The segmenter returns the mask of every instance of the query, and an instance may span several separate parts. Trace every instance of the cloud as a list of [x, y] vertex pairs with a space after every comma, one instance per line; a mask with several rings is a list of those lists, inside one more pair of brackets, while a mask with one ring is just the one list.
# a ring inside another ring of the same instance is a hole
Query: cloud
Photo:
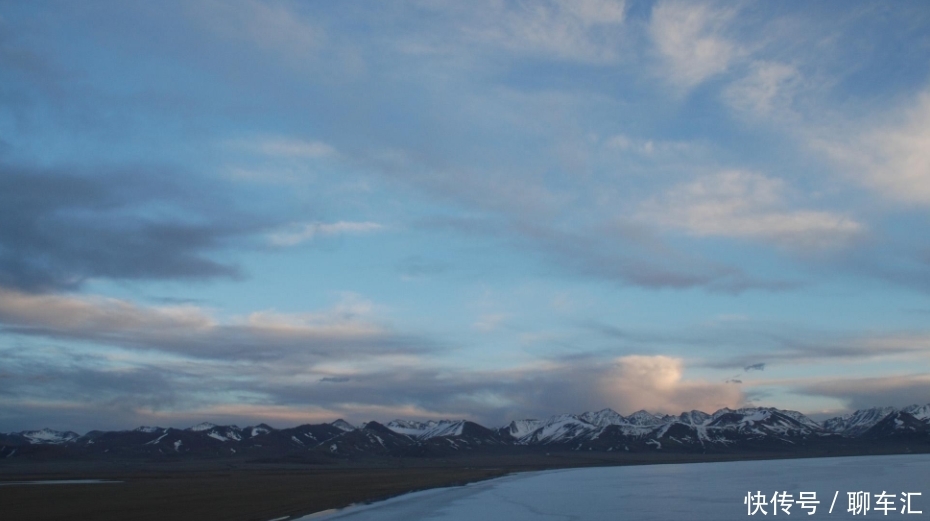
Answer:
[[[930, 354], [930, 335], [920, 332], [879, 335], [864, 333], [849, 333], [844, 335], [807, 333], [790, 335], [778, 330], [758, 331], [747, 337], [743, 331], [724, 330], [719, 333], [721, 346], [725, 343], [740, 346], [749, 343], [767, 345], [764, 349], [749, 351], [742, 347], [741, 354], [706, 363], [707, 367], [721, 368], [742, 368], [747, 372], [761, 366], [768, 368], [776, 364], [780, 366], [792, 366], [797, 364], [850, 362], [865, 360], [918, 360]], [[760, 358], [767, 359], [766, 363], [756, 363]]]
[[41, 343], [31, 342], [30, 348], [0, 348], [6, 368], [0, 383], [0, 431], [49, 425], [60, 428], [124, 428], [153, 423], [184, 427], [204, 420], [250, 424], [265, 420], [275, 425], [330, 421], [340, 417], [356, 422], [404, 417], [414, 419], [466, 418], [493, 427], [519, 418], [536, 417], [610, 407], [627, 414], [644, 407], [657, 412], [675, 413], [696, 408], [712, 411], [722, 406], [734, 407], [744, 403], [738, 386], [685, 378], [683, 360], [664, 356], [632, 356], [613, 359], [594, 358], [542, 361], [508, 369], [477, 370], [460, 367], [441, 367], [423, 360], [381, 358], [376, 363], [365, 363], [360, 359], [315, 363], [293, 356], [272, 360], [203, 359], [193, 363], [186, 357], [154, 355], [147, 351], [103, 348], [76, 350], [63, 347], [37, 347]]
[[[930, 205], [930, 92], [924, 92], [895, 113], [896, 122], [876, 125], [872, 120], [853, 127], [869, 129], [841, 140], [819, 137], [812, 141], [815, 147], [825, 152], [836, 162], [866, 186], [876, 190], [888, 199], [916, 205]], [[849, 133], [842, 130], [836, 133], [841, 135]]]
[[901, 374], [862, 378], [828, 379], [795, 387], [794, 393], [835, 398], [843, 401], [848, 408], [852, 410], [886, 406], [904, 407], [916, 403], [921, 405], [930, 402], [930, 374]]
[[239, 0], [232, 2], [211, 0], [193, 4], [181, 3], [188, 16], [199, 20], [209, 29], [219, 36], [231, 40], [245, 41], [259, 49], [272, 52], [290, 59], [295, 63], [313, 56], [321, 47], [325, 39], [325, 32], [285, 4], [268, 3], [255, 0]]
[[772, 61], [757, 61], [752, 63], [748, 74], [743, 78], [733, 83], [724, 90], [722, 99], [739, 112], [755, 116], [771, 116], [784, 117], [790, 109], [792, 99], [801, 82], [801, 75], [794, 66]]
[[269, 242], [276, 246], [294, 246], [321, 236], [332, 236], [350, 234], [363, 234], [383, 230], [385, 226], [372, 222], [354, 222], [341, 221], [333, 223], [313, 223], [295, 224], [290, 226], [290, 231], [280, 231], [269, 235]]
[[212, 259], [211, 255], [224, 249], [233, 240], [247, 236], [267, 225], [259, 219], [248, 221], [223, 205], [222, 196], [215, 195], [208, 201], [198, 200], [200, 188], [191, 182], [177, 182], [174, 172], [112, 171], [92, 175], [65, 168], [36, 169], [0, 164], [0, 205], [4, 210], [4, 218], [0, 220], [0, 285], [36, 291], [78, 288], [86, 279], [94, 277], [129, 280], [152, 279], [202, 279], [239, 277], [241, 273], [237, 266]]
[[715, 411], [723, 407], [731, 407], [740, 404], [744, 399], [738, 387], [724, 384], [684, 379], [684, 363], [682, 359], [659, 355], [653, 356], [631, 355], [617, 359], [612, 367], [602, 379], [602, 385], [615, 402], [618, 410], [629, 412], [638, 408], [644, 408], [653, 412], [675, 413], [692, 410]]
[[649, 31], [656, 47], [665, 62], [666, 76], [671, 83], [689, 89], [703, 82], [713, 76], [727, 71], [731, 62], [741, 54], [740, 48], [723, 36], [723, 30], [734, 14], [731, 10], [720, 10], [706, 4], [664, 1], [653, 8]]
[[739, 386], [684, 378], [684, 361], [674, 357], [637, 355], [612, 359], [590, 358], [542, 362], [509, 369], [482, 371], [421, 366], [403, 371], [374, 371], [352, 375], [351, 379], [337, 386], [307, 388], [302, 385], [281, 384], [279, 379], [270, 383], [266, 390], [275, 396], [275, 404], [304, 404], [311, 394], [315, 402], [334, 411], [334, 415], [350, 417], [358, 421], [370, 419], [373, 413], [382, 421], [393, 417], [424, 418], [468, 418], [489, 426], [501, 425], [514, 419], [531, 417], [538, 418], [569, 412], [577, 413], [609, 406], [625, 414], [644, 408], [658, 412], [678, 413], [695, 408], [713, 411], [724, 406], [734, 407], [743, 403]]
[[[447, 10], [452, 9], [459, 23], [458, 29], [463, 40], [461, 47], [465, 48], [476, 45], [493, 49], [502, 49], [515, 54], [537, 56], [550, 59], [600, 64], [614, 62], [619, 56], [619, 47], [623, 37], [623, 23], [625, 19], [625, 2], [621, 0], [583, 0], [569, 3], [550, 1], [528, 3], [490, 2], [471, 4], [467, 10], [456, 9], [453, 5], [443, 4], [442, 9]], [[422, 51], [422, 45], [413, 48]]]
[[453, 229], [460, 233], [485, 234], [507, 238], [517, 247], [525, 248], [542, 253], [558, 267], [570, 273], [637, 287], [678, 289], [703, 288], [713, 292], [738, 293], [752, 289], [781, 291], [795, 288], [799, 285], [795, 281], [761, 279], [751, 276], [740, 269], [710, 260], [693, 253], [675, 249], [666, 244], [642, 224], [623, 221], [617, 221], [587, 229], [563, 230], [558, 227], [526, 222], [515, 222], [505, 228], [486, 219], [431, 219], [421, 225], [432, 228]]
[[197, 359], [236, 360], [289, 360], [302, 363], [341, 359], [353, 359], [363, 355], [374, 357], [425, 352], [437, 346], [422, 338], [398, 334], [374, 320], [371, 303], [350, 295], [328, 310], [312, 313], [280, 313], [273, 311], [259, 311], [221, 323], [207, 310], [194, 306], [144, 306], [125, 300], [92, 296], [36, 295], [0, 288], [0, 322], [6, 333], [63, 340], [82, 340], [132, 350], [154, 350], [182, 355]]
[[756, 363], [754, 364], [748, 365], [744, 367], [744, 371], [748, 372], [753, 370], [764, 371], [766, 366], [766, 363]]
[[235, 140], [227, 143], [231, 148], [241, 149], [276, 158], [299, 159], [317, 159], [333, 157], [338, 154], [333, 146], [324, 142], [284, 137], [247, 140]]
[[324, 377], [319, 380], [320, 382], [339, 383], [343, 383], [347, 382], [351, 380], [351, 378], [346, 376], [340, 376], [336, 377]]
[[639, 215], [640, 219], [666, 227], [681, 229], [695, 236], [717, 236], [769, 241], [791, 249], [820, 250], [841, 247], [864, 231], [864, 226], [851, 218], [837, 213], [791, 208], [788, 197], [789, 191], [782, 180], [744, 171], [725, 171], [673, 187], [663, 198], [650, 200], [643, 205]]

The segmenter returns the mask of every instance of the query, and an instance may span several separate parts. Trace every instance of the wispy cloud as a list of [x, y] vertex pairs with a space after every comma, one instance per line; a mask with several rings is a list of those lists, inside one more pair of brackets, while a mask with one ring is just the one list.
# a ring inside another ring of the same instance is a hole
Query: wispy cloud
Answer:
[[756, 117], [776, 117], [784, 120], [790, 113], [793, 97], [802, 84], [802, 78], [797, 68], [791, 65], [772, 61], [757, 61], [751, 64], [747, 75], [728, 86], [723, 93], [723, 98], [728, 104], [741, 113]]
[[655, 45], [665, 63], [664, 75], [672, 84], [689, 89], [703, 82], [713, 76], [727, 71], [732, 61], [742, 54], [739, 46], [724, 35], [724, 29], [735, 13], [731, 10], [718, 9], [708, 4], [684, 2], [665, 1], [656, 5], [653, 9], [649, 31]]
[[[454, 13], [458, 23], [456, 28], [460, 36], [459, 50], [474, 46], [490, 50], [502, 50], [518, 55], [536, 56], [555, 60], [574, 61], [585, 63], [610, 63], [618, 58], [623, 35], [626, 6], [624, 0], [584, 0], [570, 3], [549, 1], [526, 3], [498, 2], [494, 1], [471, 4], [467, 10], [453, 4], [442, 3], [440, 9]], [[411, 52], [425, 52], [426, 46], [408, 44], [405, 48]], [[439, 42], [439, 48], [447, 44], [448, 34], [443, 34], [444, 42]]]
[[319, 50], [325, 38], [325, 32], [319, 27], [286, 4], [274, 4], [253, 0], [239, 0], [232, 2], [210, 0], [193, 4], [182, 3], [188, 15], [201, 21], [203, 25], [225, 39], [243, 41], [262, 49], [287, 57], [295, 62], [308, 59]]
[[337, 156], [337, 151], [332, 145], [319, 141], [285, 137], [276, 137], [274, 138], [259, 138], [247, 140], [236, 140], [228, 142], [228, 146], [275, 158], [292, 159], [319, 159]]
[[797, 249], [826, 249], [841, 246], [865, 230], [864, 226], [848, 216], [831, 212], [791, 208], [790, 191], [783, 180], [745, 171], [726, 171], [673, 187], [664, 197], [649, 201], [642, 206], [639, 216], [643, 220], [667, 227], [681, 229], [695, 236], [717, 236], [772, 241], [782, 246]]
[[353, 358], [363, 353], [385, 355], [423, 352], [432, 343], [423, 338], [401, 335], [379, 321], [373, 313], [371, 303], [350, 295], [330, 309], [312, 313], [282, 313], [271, 310], [259, 311], [221, 322], [209, 310], [195, 306], [146, 306], [130, 301], [111, 298], [46, 294], [36, 295], [0, 288], [0, 322], [7, 333], [64, 340], [83, 340], [128, 349], [156, 350], [201, 359], [234, 360], [315, 360]]
[[860, 378], [841, 378], [824, 379], [797, 386], [795, 392], [802, 394], [835, 398], [841, 400], [851, 410], [888, 406], [903, 407], [914, 404], [924, 404], [930, 394], [930, 375], [910, 373]]
[[843, 129], [838, 131], [840, 139], [834, 136], [812, 140], [814, 145], [823, 150], [835, 161], [866, 186], [876, 190], [889, 199], [906, 203], [921, 205], [930, 205], [930, 92], [924, 92], [894, 113], [896, 121], [876, 125], [867, 123], [863, 126], [869, 130], [851, 134]]
[[308, 223], [291, 225], [287, 231], [275, 232], [269, 236], [269, 242], [276, 246], [294, 246], [318, 237], [324, 237], [351, 234], [364, 234], [383, 230], [386, 226], [372, 222], [359, 222], [339, 221], [334, 223]]

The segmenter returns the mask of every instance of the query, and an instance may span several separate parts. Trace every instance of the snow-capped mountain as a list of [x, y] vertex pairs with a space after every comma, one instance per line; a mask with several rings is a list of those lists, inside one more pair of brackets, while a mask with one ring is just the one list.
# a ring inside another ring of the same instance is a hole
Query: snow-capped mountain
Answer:
[[423, 440], [443, 436], [457, 436], [462, 434], [462, 430], [465, 422], [461, 420], [457, 421], [447, 420], [420, 422], [400, 420], [394, 420], [384, 425], [393, 432], [403, 434], [415, 439]]
[[357, 429], [354, 426], [342, 419], [338, 419], [330, 424], [335, 427], [344, 431], [351, 431]]
[[856, 436], [864, 432], [892, 413], [896, 412], [895, 407], [878, 407], [874, 408], [859, 410], [849, 414], [824, 421], [823, 428], [829, 432], [850, 436]]
[[734, 409], [723, 408], [710, 414], [694, 410], [675, 416], [638, 411], [626, 417], [610, 409], [578, 414], [562, 414], [543, 419], [516, 420], [499, 429], [490, 429], [466, 420], [415, 421], [399, 419], [383, 425], [373, 421], [356, 427], [345, 421], [277, 429], [265, 424], [243, 427], [203, 423], [184, 429], [145, 426], [126, 431], [91, 431], [84, 435], [47, 429], [0, 434], [0, 458], [19, 457], [54, 447], [55, 455], [122, 455], [148, 457], [171, 457], [257, 455], [264, 457], [302, 454], [315, 462], [331, 458], [381, 457], [426, 457], [485, 450], [670, 451], [791, 450], [801, 445], [867, 443], [902, 441], [902, 446], [930, 446], [930, 404], [902, 408], [884, 407], [861, 410], [819, 423], [796, 411], [759, 407]]
[[80, 436], [76, 433], [71, 431], [58, 431], [46, 428], [32, 431], [25, 431], [18, 433], [27, 440], [32, 444], [62, 444], [74, 441]]

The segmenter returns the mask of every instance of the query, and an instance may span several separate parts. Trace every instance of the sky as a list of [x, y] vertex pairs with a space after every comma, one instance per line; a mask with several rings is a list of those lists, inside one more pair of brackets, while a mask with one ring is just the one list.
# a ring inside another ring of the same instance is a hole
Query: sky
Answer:
[[611, 408], [623, 414], [763, 406], [797, 410], [821, 419], [868, 407], [930, 403], [930, 4], [923, 1], [877, 2], [476, 1], [328, 2], [255, 1], [69, 2], [0, 0], [0, 433], [45, 427], [75, 430], [265, 422], [277, 427], [336, 420], [467, 419], [495, 427], [516, 419]]

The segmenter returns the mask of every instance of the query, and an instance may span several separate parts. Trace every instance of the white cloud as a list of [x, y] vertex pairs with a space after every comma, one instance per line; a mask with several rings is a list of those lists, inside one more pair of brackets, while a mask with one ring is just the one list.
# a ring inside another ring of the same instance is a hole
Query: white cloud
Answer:
[[739, 386], [722, 383], [712, 383], [699, 380], [685, 380], [684, 375], [684, 363], [682, 359], [661, 355], [648, 356], [638, 355], [619, 357], [614, 362], [613, 366], [601, 379], [602, 390], [616, 409], [628, 413], [638, 409], [675, 414], [695, 409], [705, 411], [714, 411], [724, 407], [734, 407], [743, 403], [743, 395]]
[[333, 236], [337, 235], [370, 233], [384, 229], [383, 225], [372, 222], [354, 222], [340, 221], [333, 223], [305, 223], [292, 225], [290, 230], [274, 233], [269, 236], [270, 243], [277, 246], [293, 246], [320, 236]]
[[814, 140], [814, 146], [826, 151], [832, 158], [860, 180], [863, 184], [876, 190], [889, 199], [913, 204], [930, 205], [930, 92], [926, 92], [901, 110], [896, 124], [885, 125], [843, 140], [832, 138]]
[[738, 47], [720, 33], [733, 14], [731, 11], [717, 10], [708, 5], [682, 2], [662, 2], [654, 7], [649, 30], [655, 45], [665, 61], [667, 78], [672, 83], [685, 88], [694, 87], [712, 76], [726, 71], [731, 63], [741, 52]]
[[791, 100], [801, 81], [801, 77], [797, 69], [793, 66], [776, 62], [758, 61], [751, 64], [749, 73], [743, 78], [730, 85], [723, 93], [724, 100], [732, 107], [738, 111], [752, 115], [761, 116], [777, 115], [789, 109]]
[[793, 209], [789, 205], [787, 188], [782, 180], [771, 178], [755, 173], [739, 171], [725, 171], [673, 187], [663, 198], [646, 202], [641, 209], [639, 217], [665, 227], [682, 229], [695, 236], [716, 236], [768, 240], [790, 248], [821, 249], [840, 246], [864, 230], [864, 226], [847, 216], [831, 212]]

